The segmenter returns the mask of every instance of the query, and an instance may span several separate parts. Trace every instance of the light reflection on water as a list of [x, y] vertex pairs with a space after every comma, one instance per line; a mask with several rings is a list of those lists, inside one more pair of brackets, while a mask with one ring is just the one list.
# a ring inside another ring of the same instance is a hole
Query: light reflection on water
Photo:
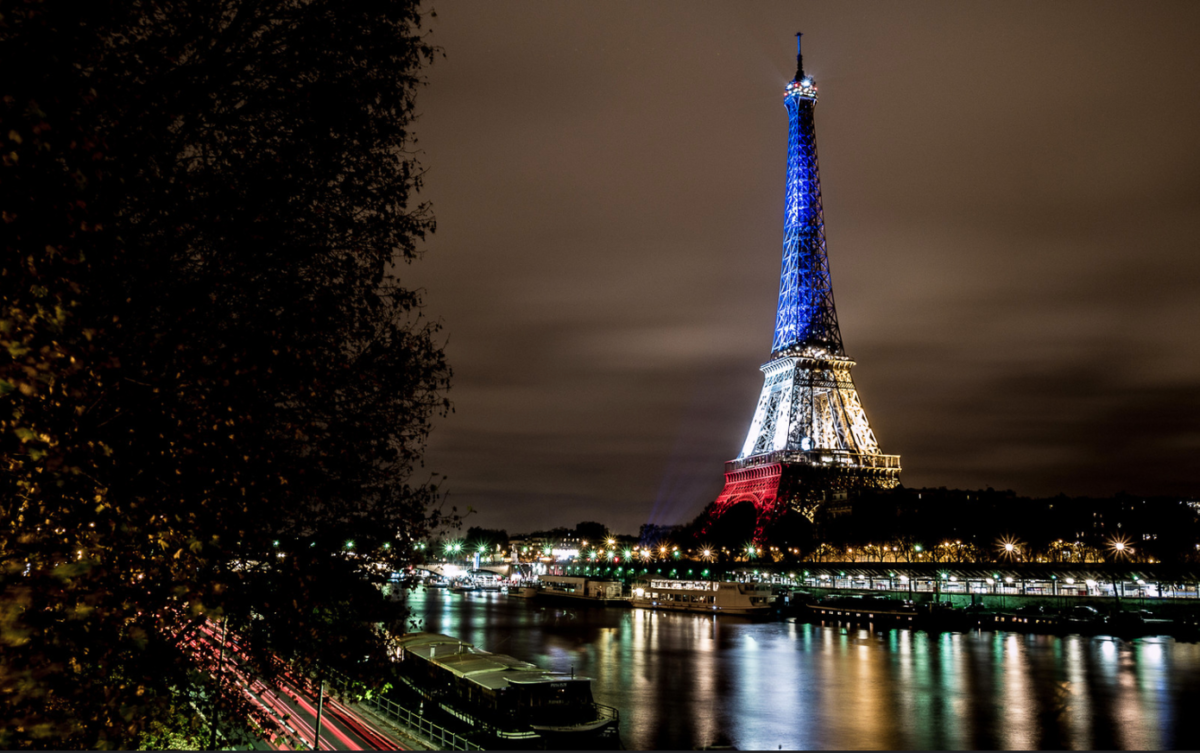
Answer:
[[620, 709], [623, 742], [630, 749], [686, 749], [729, 744], [741, 749], [1147, 749], [1200, 748], [1200, 646], [1156, 637], [1127, 642], [1105, 637], [1059, 637], [1002, 633], [931, 633], [898, 629], [879, 632], [785, 621], [755, 622], [739, 618], [641, 610], [548, 607], [537, 602], [492, 594], [454, 595], [443, 590], [415, 591], [408, 600], [423, 629], [457, 636], [484, 649], [509, 654], [555, 670], [590, 676], [596, 700]]

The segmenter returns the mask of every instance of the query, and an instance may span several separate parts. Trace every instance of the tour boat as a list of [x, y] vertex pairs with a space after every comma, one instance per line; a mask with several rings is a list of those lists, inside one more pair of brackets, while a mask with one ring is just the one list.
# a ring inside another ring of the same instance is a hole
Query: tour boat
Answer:
[[522, 748], [595, 749], [620, 747], [617, 709], [594, 702], [589, 678], [545, 670], [510, 656], [483, 651], [454, 637], [430, 633], [416, 633], [403, 636], [399, 641], [397, 664], [403, 685], [395, 700], [403, 702], [405, 693], [417, 695], [426, 715], [457, 729], [488, 749], [518, 746]]
[[655, 579], [637, 585], [633, 592], [632, 605], [636, 607], [717, 614], [752, 615], [766, 615], [773, 612], [775, 598], [769, 585], [736, 582], [688, 581], [677, 580]]
[[630, 598], [623, 594], [624, 586], [620, 581], [598, 579], [576, 576], [547, 575], [540, 577], [535, 598], [540, 600], [565, 604], [608, 606], [629, 606]]

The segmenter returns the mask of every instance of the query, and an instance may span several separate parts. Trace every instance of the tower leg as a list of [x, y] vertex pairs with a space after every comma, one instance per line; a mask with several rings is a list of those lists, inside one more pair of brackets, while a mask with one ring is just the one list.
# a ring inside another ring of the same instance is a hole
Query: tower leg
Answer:
[[752, 502], [757, 512], [754, 539], [756, 543], [761, 543], [763, 527], [763, 511], [775, 508], [778, 497], [782, 466], [775, 464], [733, 471], [726, 474], [726, 483], [721, 493], [711, 506], [708, 518], [701, 529], [701, 534], [707, 533], [715, 522], [736, 504], [747, 501]]

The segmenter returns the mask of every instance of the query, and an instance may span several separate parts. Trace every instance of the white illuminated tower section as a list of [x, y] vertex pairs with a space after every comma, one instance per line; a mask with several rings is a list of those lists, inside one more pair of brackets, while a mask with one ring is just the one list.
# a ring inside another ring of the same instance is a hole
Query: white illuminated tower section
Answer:
[[789, 129], [783, 255], [776, 322], [770, 359], [761, 367], [765, 381], [745, 442], [737, 459], [726, 463], [726, 484], [711, 510], [711, 521], [735, 504], [751, 500], [759, 512], [755, 539], [761, 542], [771, 521], [790, 505], [811, 518], [831, 491], [861, 488], [892, 488], [899, 482], [899, 456], [881, 454], [849, 373], [854, 364], [844, 353], [834, 302], [825, 238], [814, 123], [817, 86], [804, 72], [798, 41], [797, 74], [783, 94], [789, 118]]

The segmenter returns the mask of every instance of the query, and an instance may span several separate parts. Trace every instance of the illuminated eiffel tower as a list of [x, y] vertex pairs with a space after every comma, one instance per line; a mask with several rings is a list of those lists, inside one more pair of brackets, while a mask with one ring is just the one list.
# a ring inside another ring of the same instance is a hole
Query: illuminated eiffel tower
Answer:
[[895, 487], [899, 480], [899, 456], [881, 454], [850, 375], [854, 362], [845, 355], [836, 315], [825, 240], [814, 122], [817, 87], [805, 73], [797, 34], [797, 74], [783, 94], [789, 120], [786, 201], [782, 266], [776, 323], [770, 359], [761, 367], [766, 379], [745, 441], [738, 458], [726, 463], [725, 487], [710, 509], [709, 525], [735, 504], [751, 500], [757, 509], [755, 540], [762, 543], [772, 521], [790, 506], [812, 519], [822, 503], [838, 490]]

